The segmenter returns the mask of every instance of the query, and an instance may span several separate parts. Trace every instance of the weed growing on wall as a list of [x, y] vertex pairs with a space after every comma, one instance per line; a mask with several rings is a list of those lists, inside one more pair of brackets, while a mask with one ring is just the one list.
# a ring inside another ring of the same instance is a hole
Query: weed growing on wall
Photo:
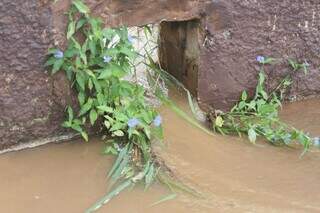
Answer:
[[268, 93], [264, 87], [265, 79], [264, 66], [275, 61], [275, 59], [258, 56], [257, 60], [261, 67], [255, 94], [253, 98], [249, 98], [247, 92], [243, 91], [240, 101], [233, 107], [231, 111], [226, 113], [220, 112], [216, 112], [211, 116], [211, 120], [213, 120], [213, 129], [222, 134], [237, 134], [240, 136], [245, 133], [251, 142], [255, 143], [258, 136], [262, 137], [272, 144], [275, 145], [290, 145], [297, 142], [304, 147], [304, 152], [307, 151], [312, 143], [312, 139], [302, 131], [298, 130], [293, 127], [286, 124], [279, 119], [279, 111], [284, 91], [292, 84], [291, 75], [299, 70], [303, 70], [307, 75], [307, 63], [300, 64], [290, 59], [288, 62], [292, 69], [292, 73], [288, 74], [278, 85], [272, 92]]
[[117, 159], [108, 174], [115, 186], [111, 192], [87, 211], [90, 212], [95, 211], [121, 191], [138, 182], [144, 182], [147, 188], [151, 184], [157, 175], [159, 167], [152, 154], [151, 145], [152, 141], [162, 139], [162, 119], [158, 112], [147, 104], [144, 96], [145, 90], [140, 86], [124, 79], [124, 77], [132, 73], [134, 69], [132, 62], [137, 56], [132, 44], [134, 38], [130, 35], [125, 27], [110, 29], [105, 29], [101, 20], [90, 15], [89, 8], [79, 0], [74, 0], [68, 14], [69, 21], [67, 32], [68, 45], [66, 50], [54, 49], [49, 50], [49, 58], [46, 64], [52, 68], [52, 75], [60, 70], [65, 72], [69, 80], [78, 93], [78, 102], [81, 110], [77, 111], [70, 106], [67, 109], [68, 118], [62, 126], [78, 131], [87, 142], [89, 137], [85, 127], [102, 124], [101, 128], [106, 135], [111, 136], [105, 141], [108, 145], [106, 152], [116, 155]]

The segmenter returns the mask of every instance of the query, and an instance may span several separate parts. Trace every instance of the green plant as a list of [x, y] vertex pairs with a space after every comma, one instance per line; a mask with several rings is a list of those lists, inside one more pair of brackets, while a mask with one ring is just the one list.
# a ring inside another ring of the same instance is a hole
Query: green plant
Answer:
[[[295, 142], [297, 142], [304, 146], [304, 152], [307, 151], [312, 143], [312, 139], [302, 131], [298, 130], [293, 127], [288, 125], [280, 120], [279, 116], [279, 110], [281, 106], [282, 95], [292, 82], [290, 76], [290, 74], [286, 76], [272, 92], [268, 93], [264, 87], [265, 80], [264, 65], [272, 63], [274, 60], [259, 56], [257, 60], [262, 66], [259, 75], [258, 82], [256, 89], [255, 96], [250, 99], [246, 91], [242, 91], [241, 100], [232, 109], [231, 111], [226, 113], [222, 112], [217, 112], [212, 115], [213, 125], [214, 130], [219, 132], [222, 134], [239, 134], [239, 136], [246, 134], [251, 142], [255, 143], [259, 135], [264, 138], [273, 145], [289, 145]], [[298, 65], [293, 66], [292, 62], [290, 64], [295, 72]]]
[[118, 156], [108, 176], [118, 185], [101, 200], [88, 210], [88, 212], [96, 210], [114, 196], [126, 188], [142, 180], [148, 188], [156, 177], [159, 167], [152, 153], [151, 144], [153, 140], [162, 140], [161, 116], [150, 106], [146, 104], [144, 95], [145, 91], [141, 86], [123, 79], [134, 70], [132, 61], [136, 58], [137, 54], [132, 45], [133, 37], [128, 34], [128, 30], [124, 27], [104, 30], [102, 21], [97, 18], [91, 17], [89, 9], [81, 0], [74, 0], [68, 14], [69, 21], [67, 33], [68, 46], [64, 52], [55, 48], [49, 50], [49, 56], [46, 66], [50, 66], [53, 74], [61, 70], [65, 72], [73, 87], [78, 93], [78, 101], [80, 108], [77, 112], [70, 105], [67, 109], [68, 118], [62, 126], [78, 131], [87, 142], [88, 139], [87, 127], [98, 125], [106, 137], [107, 149], [104, 151]]
[[293, 71], [300, 71], [298, 70], [303, 69], [304, 73], [307, 74], [308, 72], [308, 68], [309, 64], [307, 62], [301, 63], [298, 62], [292, 59], [288, 59], [288, 62], [291, 67], [292, 67]]

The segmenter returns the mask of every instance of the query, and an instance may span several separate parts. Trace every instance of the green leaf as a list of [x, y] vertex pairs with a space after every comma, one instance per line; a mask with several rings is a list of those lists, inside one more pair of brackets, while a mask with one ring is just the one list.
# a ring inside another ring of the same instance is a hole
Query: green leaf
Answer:
[[110, 122], [109, 122], [105, 120], [104, 123], [105, 127], [108, 129], [109, 129], [111, 125]]
[[82, 90], [83, 91], [85, 91], [85, 87], [86, 81], [85, 77], [82, 71], [78, 71], [76, 74], [76, 80], [79, 86]]
[[154, 164], [151, 164], [149, 163], [150, 166], [148, 167], [145, 178], [145, 187], [146, 189], [150, 186], [154, 179], [156, 174], [156, 170]]
[[149, 126], [145, 126], [144, 128], [144, 132], [148, 139], [150, 140], [151, 138], [151, 130]]
[[68, 113], [68, 119], [70, 123], [72, 121], [74, 117], [72, 108], [71, 108], [69, 105], [67, 109]]
[[81, 52], [84, 54], [86, 54], [86, 52], [88, 48], [88, 40], [90, 39], [86, 39], [81, 48]]
[[126, 74], [126, 73], [122, 67], [116, 64], [110, 64], [110, 68], [112, 73], [112, 77], [113, 76], [117, 78], [121, 78], [125, 76]]
[[90, 12], [89, 8], [80, 0], [75, 0], [71, 3], [77, 8], [80, 13], [86, 14]]
[[105, 154], [112, 155], [117, 155], [118, 153], [118, 151], [111, 145], [109, 146], [107, 146], [104, 151], [103, 153]]
[[72, 129], [80, 133], [83, 131], [79, 124], [73, 123], [71, 126]]
[[260, 72], [259, 75], [259, 85], [263, 85], [265, 80], [265, 74], [262, 72]]
[[223, 127], [224, 121], [222, 117], [221, 116], [217, 116], [217, 118], [215, 120], [215, 126], [219, 127]]
[[130, 48], [123, 46], [122, 48], [121, 46], [120, 52], [126, 55], [131, 59], [134, 59], [136, 57], [136, 53]]
[[257, 138], [257, 135], [254, 129], [252, 128], [251, 127], [248, 131], [248, 137], [251, 143], [255, 143]]
[[110, 131], [114, 131], [123, 129], [126, 125], [124, 123], [118, 122], [114, 124], [113, 124], [111, 129], [110, 130]]
[[117, 181], [123, 174], [124, 176], [124, 171], [126, 167], [127, 167], [130, 162], [130, 153], [126, 153], [126, 154], [123, 158], [121, 162], [111, 177], [114, 181]]
[[89, 77], [88, 82], [88, 87], [90, 91], [93, 89], [93, 84], [91, 79]]
[[122, 162], [126, 155], [128, 155], [128, 151], [130, 150], [132, 146], [128, 143], [125, 147], [121, 149], [120, 153], [118, 154], [117, 158], [109, 172], [108, 177], [111, 177], [115, 172], [119, 166], [121, 162]]
[[81, 135], [86, 142], [88, 142], [88, 136], [86, 132], [81, 132]]
[[289, 64], [292, 68], [295, 72], [298, 68], [298, 66], [296, 62], [291, 59], [288, 59]]
[[113, 29], [109, 28], [105, 29], [103, 29], [102, 32], [103, 36], [109, 41], [111, 41], [115, 34], [115, 31]]
[[[102, 88], [103, 84], [95, 78], [91, 80], [93, 80], [94, 88], [95, 86], [96, 91], [98, 94], [102, 92]], [[100, 102], [99, 104], [101, 104]]]
[[120, 130], [116, 130], [118, 131], [113, 132], [113, 135], [120, 137], [124, 136], [124, 132]]
[[264, 91], [262, 90], [260, 93], [265, 100], [268, 100], [268, 94]]
[[70, 38], [73, 43], [75, 48], [80, 51], [81, 51], [81, 47], [79, 43], [78, 44], [77, 40], [72, 37]]
[[69, 23], [67, 33], [67, 37], [68, 41], [74, 34], [75, 32], [75, 24], [77, 24], [73, 21]]
[[250, 109], [255, 109], [256, 105], [256, 103], [253, 99], [252, 102], [251, 100], [249, 104], [247, 104], [249, 110]]
[[51, 66], [55, 63], [57, 59], [54, 57], [50, 57], [46, 62], [44, 65], [45, 67], [50, 66]]
[[245, 101], [241, 101], [240, 103], [239, 101], [238, 108], [240, 110], [241, 110], [246, 106], [246, 102]]
[[89, 46], [89, 48], [92, 54], [92, 56], [95, 56], [97, 53], [96, 44], [94, 40], [89, 40], [89, 44], [88, 42]]
[[268, 57], [264, 60], [263, 64], [272, 64], [276, 59]]
[[197, 115], [195, 107], [191, 93], [187, 90], [187, 92], [186, 90], [187, 94], [189, 106], [195, 118], [196, 118], [196, 114]]
[[81, 116], [88, 112], [92, 107], [93, 101], [91, 98], [89, 98], [86, 104], [84, 104], [81, 108], [80, 113], [79, 111], [79, 116]]
[[85, 73], [91, 77], [93, 78], [91, 79], [95, 79], [96, 77], [93, 71], [89, 69], [87, 69], [86, 68]]
[[70, 121], [66, 121], [64, 122], [63, 122], [62, 126], [66, 128], [71, 128], [72, 124]]
[[75, 64], [77, 69], [79, 69], [83, 67], [83, 63], [81, 62], [81, 58], [80, 57], [76, 57]]
[[246, 91], [243, 91], [242, 94], [242, 98], [241, 96], [242, 101], [246, 101], [248, 96]]
[[81, 106], [82, 105], [85, 103], [85, 94], [83, 92], [79, 92], [78, 96], [78, 100]]
[[122, 183], [115, 189], [106, 195], [102, 198], [96, 203], [84, 212], [87, 213], [91, 213], [98, 210], [99, 209], [105, 204], [107, 204], [110, 200], [116, 196], [125, 189], [133, 185], [133, 182], [130, 180], [128, 180]]
[[84, 18], [83, 18], [79, 19], [79, 20], [76, 25], [76, 30], [81, 29], [79, 28], [83, 27], [83, 25], [88, 21]]
[[112, 71], [110, 69], [106, 68], [105, 69], [104, 68], [98, 77], [98, 79], [106, 79], [112, 76]]
[[58, 71], [59, 71], [63, 64], [64, 63], [64, 59], [59, 59], [55, 61], [53, 65], [52, 74], [54, 74]]
[[105, 112], [109, 113], [113, 113], [114, 111], [114, 109], [110, 107], [106, 106], [102, 105], [104, 106], [98, 106], [97, 108], [102, 111]]
[[80, 54], [80, 56], [84, 64], [87, 65], [87, 57], [84, 51], [81, 51]]
[[89, 118], [90, 116], [90, 121], [91, 125], [94, 125], [95, 121], [97, 120], [98, 116], [97, 112], [96, 112], [93, 108], [90, 112]]
[[69, 48], [64, 52], [64, 56], [67, 58], [71, 58], [77, 54], [79, 52], [74, 48]]
[[152, 206], [158, 205], [164, 202], [175, 199], [177, 196], [176, 194], [172, 194], [168, 195], [156, 202], [151, 205]]
[[105, 94], [101, 93], [97, 92], [97, 100], [99, 105], [102, 106], [107, 102], [107, 100], [104, 95]]
[[267, 115], [272, 113], [277, 112], [277, 111], [274, 105], [270, 104], [263, 104], [265, 105], [261, 105], [259, 108], [259, 113], [263, 115]]
[[102, 34], [100, 26], [101, 22], [101, 20], [97, 18], [91, 18], [90, 17], [89, 22], [91, 26], [92, 31], [96, 38], [100, 38]]

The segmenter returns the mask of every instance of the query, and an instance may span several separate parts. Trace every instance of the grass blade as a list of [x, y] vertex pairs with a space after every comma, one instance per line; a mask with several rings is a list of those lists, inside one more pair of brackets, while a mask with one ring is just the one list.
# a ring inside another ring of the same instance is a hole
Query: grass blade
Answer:
[[149, 167], [147, 173], [146, 171], [145, 180], [145, 189], [146, 189], [150, 186], [154, 179], [156, 172], [154, 164], [151, 164]]
[[166, 99], [168, 100], [163, 100], [163, 103], [165, 103], [167, 107], [168, 107], [178, 115], [187, 121], [194, 126], [208, 134], [212, 136], [214, 136], [214, 134], [209, 130], [205, 127], [200, 124], [199, 122], [192, 118], [186, 113], [178, 107], [175, 103], [170, 100]]
[[197, 115], [196, 111], [192, 96], [191, 97], [191, 93], [187, 90], [186, 89], [188, 100], [189, 106], [194, 116], [196, 117], [196, 113]]
[[121, 184], [115, 189], [102, 198], [91, 207], [84, 212], [87, 213], [91, 213], [96, 211], [101, 208], [101, 207], [109, 202], [112, 198], [116, 196], [121, 192], [132, 185], [134, 183], [130, 180], [127, 180]]
[[122, 172], [124, 169], [128, 164], [130, 160], [130, 157], [128, 153], [126, 153], [123, 158], [121, 162], [117, 168], [116, 170], [115, 168], [115, 170], [111, 177], [114, 181], [117, 181], [121, 176]]
[[[167, 83], [171, 85], [180, 87], [181, 88], [187, 93], [189, 105], [194, 116], [196, 119], [196, 108], [193, 101], [192, 96], [189, 90], [179, 81], [173, 76], [160, 68], [151, 60], [150, 59], [150, 64], [145, 64], [149, 67], [154, 71]], [[202, 126], [199, 122], [192, 118], [186, 113], [182, 110], [172, 101], [167, 98], [163, 93], [160, 88], [156, 88], [155, 95], [165, 104], [174, 111], [178, 115], [186, 120], [194, 126], [200, 129], [208, 134], [213, 136], [214, 134], [206, 128]]]
[[116, 170], [124, 158], [127, 154], [129, 146], [129, 144], [127, 144], [120, 152], [117, 159], [116, 158], [116, 162], [113, 165], [113, 166], [110, 171], [108, 175], [109, 178]]
[[177, 190], [187, 193], [195, 197], [202, 198], [203, 198], [203, 195], [199, 192], [198, 192], [191, 188], [179, 181], [175, 180], [169, 176], [163, 173], [163, 172], [159, 172], [157, 177], [159, 181], [169, 187], [169, 189], [173, 192], [175, 192]]
[[170, 194], [168, 195], [156, 202], [150, 205], [150, 207], [152, 207], [156, 205], [158, 205], [164, 202], [175, 199], [177, 196], [177, 194]]

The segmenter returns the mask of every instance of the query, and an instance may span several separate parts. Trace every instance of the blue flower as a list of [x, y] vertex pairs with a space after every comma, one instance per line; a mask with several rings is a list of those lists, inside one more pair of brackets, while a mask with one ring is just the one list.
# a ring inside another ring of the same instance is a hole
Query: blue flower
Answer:
[[130, 128], [133, 128], [140, 124], [140, 122], [137, 118], [134, 118], [130, 119], [127, 123]]
[[112, 57], [108, 56], [104, 56], [103, 59], [104, 63], [109, 63], [112, 59]]
[[157, 115], [153, 122], [154, 126], [158, 127], [161, 126], [162, 122], [162, 118], [159, 114], [158, 117]]
[[128, 35], [128, 40], [132, 45], [134, 41], [134, 37], [130, 35]]
[[64, 53], [60, 50], [56, 50], [55, 54], [54, 52], [54, 57], [60, 59], [64, 57]]
[[257, 56], [256, 60], [260, 63], [264, 63], [265, 61], [265, 57], [261, 56]]

